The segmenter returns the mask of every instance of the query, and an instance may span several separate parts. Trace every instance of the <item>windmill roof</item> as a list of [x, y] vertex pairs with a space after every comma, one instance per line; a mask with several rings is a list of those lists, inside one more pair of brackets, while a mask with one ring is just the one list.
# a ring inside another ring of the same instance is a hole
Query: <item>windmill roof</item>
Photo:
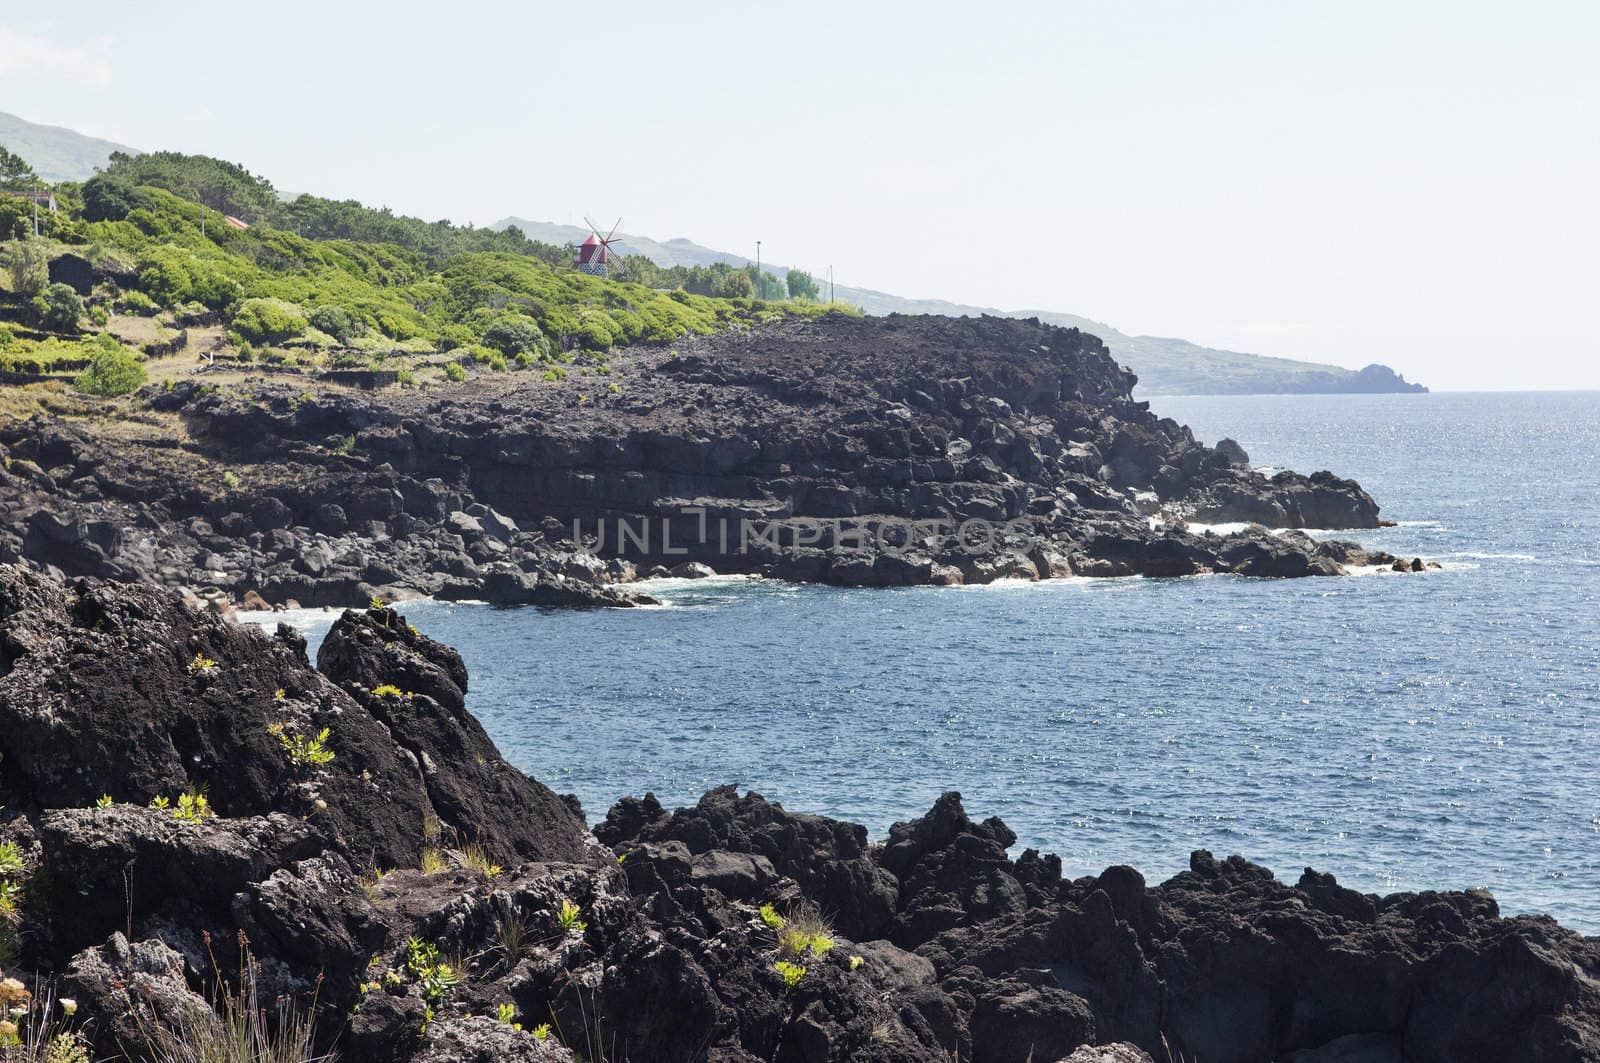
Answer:
[[593, 246], [600, 243], [599, 239], [596, 235], [592, 235], [583, 241], [583, 246]]

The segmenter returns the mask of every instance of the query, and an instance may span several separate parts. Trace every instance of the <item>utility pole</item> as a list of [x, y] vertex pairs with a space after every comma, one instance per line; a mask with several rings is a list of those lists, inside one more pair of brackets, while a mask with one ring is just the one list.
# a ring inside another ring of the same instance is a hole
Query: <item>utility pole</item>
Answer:
[[38, 238], [40, 234], [38, 212], [38, 201], [35, 194], [33, 201], [33, 221], [34, 237]]

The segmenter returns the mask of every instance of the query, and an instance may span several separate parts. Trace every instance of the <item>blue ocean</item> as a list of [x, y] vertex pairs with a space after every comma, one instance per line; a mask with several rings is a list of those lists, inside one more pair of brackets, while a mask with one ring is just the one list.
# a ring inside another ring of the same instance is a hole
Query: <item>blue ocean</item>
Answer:
[[[1445, 565], [1443, 571], [1290, 581], [1230, 578], [1075, 580], [949, 589], [845, 590], [752, 580], [662, 581], [648, 586], [668, 607], [626, 611], [560, 612], [423, 602], [404, 610], [423, 631], [460, 649], [471, 670], [470, 706], [512, 762], [562, 792], [575, 792], [596, 820], [618, 796], [652, 791], [671, 807], [731, 781], [791, 808], [864, 822], [875, 838], [954, 788], [975, 817], [1001, 815], [1025, 845], [1060, 854], [1069, 877], [1130, 863], [1154, 882], [1186, 867], [1191, 849], [1245, 855], [1292, 881], [1308, 865], [1366, 892], [1486, 886], [1507, 912], [1546, 911], [1577, 930], [1600, 932], [1600, 392], [1157, 399], [1152, 408], [1191, 426], [1205, 442], [1232, 435], [1259, 465], [1356, 477], [1399, 526], [1344, 537]], [[305, 617], [313, 638], [327, 627], [327, 617]]]

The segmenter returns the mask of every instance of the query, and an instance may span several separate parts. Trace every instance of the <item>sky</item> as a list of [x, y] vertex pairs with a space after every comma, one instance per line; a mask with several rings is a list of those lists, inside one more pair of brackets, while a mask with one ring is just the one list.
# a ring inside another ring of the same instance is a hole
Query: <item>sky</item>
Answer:
[[1178, 336], [1207, 345], [1359, 367], [1376, 360], [1439, 389], [1600, 388], [1600, 61], [1600, 2], [1173, 0], [816, 5], [486, 2], [356, 4], [82, 0], [0, 13], [0, 110], [133, 145], [213, 154], [242, 163], [284, 190], [358, 199], [410, 214], [487, 224], [509, 215], [581, 225], [585, 213], [659, 240], [677, 236], [777, 263], [904, 296], [1078, 313], [1134, 334]]

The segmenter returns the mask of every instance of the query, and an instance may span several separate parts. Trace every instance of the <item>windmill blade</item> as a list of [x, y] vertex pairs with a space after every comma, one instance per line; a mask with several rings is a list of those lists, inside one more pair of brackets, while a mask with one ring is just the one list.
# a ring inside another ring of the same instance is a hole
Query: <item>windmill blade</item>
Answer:
[[616, 222], [610, 231], [604, 239], [608, 244], [621, 224], [622, 218], [619, 216]]
[[586, 213], [583, 218], [596, 238], [601, 238], [597, 227]]

